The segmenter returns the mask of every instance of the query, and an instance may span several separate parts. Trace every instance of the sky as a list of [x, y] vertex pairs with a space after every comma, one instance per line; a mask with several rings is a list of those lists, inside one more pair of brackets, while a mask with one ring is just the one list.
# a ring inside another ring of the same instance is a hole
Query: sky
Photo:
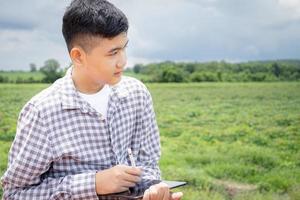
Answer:
[[[300, 0], [168, 0], [110, 0], [127, 15], [129, 22], [129, 29], [128, 36], [130, 41], [127, 50], [128, 62], [127, 66], [131, 68], [134, 64], [167, 61], [203, 62], [216, 60], [217, 61], [240, 62], [254, 60], [287, 59], [300, 59]], [[65, 9], [72, 0], [0, 0], [0, 70], [28, 70], [31, 62], [41, 67], [46, 60], [52, 58], [57, 59], [63, 68], [70, 64], [70, 60], [61, 31], [62, 19]]]

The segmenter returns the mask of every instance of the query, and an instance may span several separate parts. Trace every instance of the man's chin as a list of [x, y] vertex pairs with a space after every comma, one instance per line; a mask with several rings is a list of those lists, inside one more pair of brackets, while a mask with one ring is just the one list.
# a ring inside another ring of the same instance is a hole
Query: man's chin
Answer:
[[119, 77], [113, 77], [109, 84], [110, 85], [114, 85], [118, 84], [121, 80], [121, 76]]

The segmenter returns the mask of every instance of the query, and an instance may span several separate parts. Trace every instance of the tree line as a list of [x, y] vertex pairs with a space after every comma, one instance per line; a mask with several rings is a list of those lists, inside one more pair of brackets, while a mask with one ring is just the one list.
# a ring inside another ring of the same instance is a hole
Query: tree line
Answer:
[[[300, 81], [300, 60], [272, 60], [270, 61], [255, 61], [239, 63], [229, 63], [224, 61], [216, 62], [217, 61], [200, 63], [198, 62], [174, 62], [168, 61], [159, 63], [141, 64], [137, 64], [132, 68], [128, 68], [126, 71], [132, 74], [133, 72], [142, 82], [258, 82], [291, 81]], [[32, 63], [30, 65], [30, 72], [39, 72], [42, 74], [42, 78], [38, 79], [32, 76], [28, 77], [20, 76], [13, 81], [0, 73], [0, 83], [51, 83], [64, 75], [67, 68], [61, 69], [58, 61], [54, 59], [49, 59], [44, 62], [44, 65], [37, 69], [36, 65]]]
[[217, 62], [193, 63], [181, 62], [177, 63], [169, 61], [158, 63], [153, 63], [145, 65], [141, 64], [137, 64], [131, 69], [126, 70], [138, 74], [143, 75], [142, 81], [145, 82], [244, 82], [291, 81], [300, 81], [300, 60], [276, 60], [274, 61], [255, 61], [239, 63], [230, 63], [223, 61]]
[[[59, 62], [55, 59], [49, 59], [44, 62], [44, 64], [38, 70], [37, 66], [33, 63], [30, 63], [30, 70], [33, 74], [32, 76], [27, 77], [21, 76], [23, 75], [18, 76], [13, 80], [8, 77], [9, 76], [1, 75], [0, 73], [0, 83], [52, 83], [59, 78], [61, 78], [64, 74], [66, 70], [67, 69], [61, 69], [60, 66]], [[39, 72], [42, 74], [42, 78], [38, 79], [34, 77], [35, 72]]]

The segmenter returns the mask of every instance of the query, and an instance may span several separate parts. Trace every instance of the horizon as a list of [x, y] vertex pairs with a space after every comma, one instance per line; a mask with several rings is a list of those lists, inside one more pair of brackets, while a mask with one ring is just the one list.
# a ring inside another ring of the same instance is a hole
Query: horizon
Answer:
[[[202, 61], [174, 61], [168, 60], [157, 62], [153, 62], [145, 64], [141, 63], [137, 63], [134, 65], [142, 65], [146, 66], [149, 64], [158, 64], [165, 63], [169, 62], [177, 64], [184, 63], [200, 64], [213, 63], [221, 63], [223, 62], [231, 64], [240, 64], [249, 63], [262, 62], [260, 63], [267, 62], [274, 62], [272, 63], [281, 62], [287, 62], [285, 61], [291, 62], [295, 61], [300, 63], [300, 59], [275, 59], [271, 60], [252, 60], [237, 62], [232, 62], [224, 60], [220, 60]], [[3, 69], [0, 67], [0, 72], [30, 72], [30, 67], [28, 64], [28, 68], [18, 69], [11, 69], [7, 70]], [[125, 71], [129, 69], [133, 69], [134, 66], [126, 66], [125, 69]], [[60, 65], [60, 69], [65, 69], [69, 67], [70, 65], [63, 67], [59, 62]], [[37, 71], [39, 71], [40, 68], [44, 66], [43, 65], [41, 66], [36, 66]]]

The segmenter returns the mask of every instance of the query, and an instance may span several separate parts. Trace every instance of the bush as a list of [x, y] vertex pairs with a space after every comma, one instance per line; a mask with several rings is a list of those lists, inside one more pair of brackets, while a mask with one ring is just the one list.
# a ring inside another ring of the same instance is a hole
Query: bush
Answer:
[[183, 73], [180, 69], [174, 68], [165, 68], [167, 69], [163, 69], [158, 77], [158, 82], [183, 82], [184, 80]]
[[0, 83], [8, 83], [9, 81], [8, 77], [4, 76], [1, 76], [0, 74]]
[[218, 78], [218, 74], [210, 72], [196, 72], [191, 75], [191, 81], [194, 82], [215, 82], [219, 81]]

